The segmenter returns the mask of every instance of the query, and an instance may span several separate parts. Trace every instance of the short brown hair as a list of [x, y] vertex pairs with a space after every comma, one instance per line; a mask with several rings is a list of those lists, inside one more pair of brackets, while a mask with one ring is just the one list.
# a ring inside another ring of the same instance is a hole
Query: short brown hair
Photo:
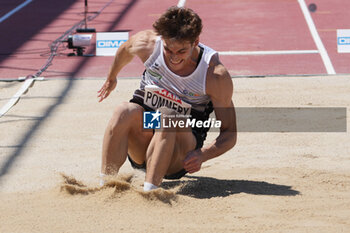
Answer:
[[182, 8], [175, 6], [168, 9], [153, 25], [153, 27], [158, 35], [159, 35], [166, 39], [174, 39], [182, 41], [188, 41], [192, 43], [198, 38], [201, 32], [202, 28], [202, 22], [200, 17], [192, 10], [188, 8]]

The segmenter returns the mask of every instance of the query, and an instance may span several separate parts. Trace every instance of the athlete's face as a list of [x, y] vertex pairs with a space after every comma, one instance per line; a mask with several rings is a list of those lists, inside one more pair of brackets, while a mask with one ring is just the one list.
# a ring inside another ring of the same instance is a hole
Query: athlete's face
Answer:
[[198, 43], [198, 42], [193, 43], [186, 41], [178, 41], [171, 39], [164, 39], [164, 56], [167, 64], [172, 71], [179, 71], [182, 69], [191, 62], [191, 57], [194, 49]]

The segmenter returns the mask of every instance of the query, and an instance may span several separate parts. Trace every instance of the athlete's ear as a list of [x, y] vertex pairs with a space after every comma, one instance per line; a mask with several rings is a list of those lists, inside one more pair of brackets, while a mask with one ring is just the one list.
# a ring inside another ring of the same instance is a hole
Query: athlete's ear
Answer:
[[196, 40], [195, 40], [193, 44], [194, 44], [194, 48], [195, 47], [199, 44], [199, 38], [198, 36]]

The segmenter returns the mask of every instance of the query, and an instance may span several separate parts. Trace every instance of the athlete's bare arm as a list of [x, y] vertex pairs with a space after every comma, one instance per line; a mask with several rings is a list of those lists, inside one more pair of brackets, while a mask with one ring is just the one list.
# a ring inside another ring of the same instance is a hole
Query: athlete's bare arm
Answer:
[[147, 60], [152, 53], [154, 48], [155, 42], [157, 37], [154, 31], [150, 30], [142, 31], [134, 35], [127, 41], [121, 45], [117, 52], [115, 56], [114, 61], [111, 67], [107, 78], [101, 89], [98, 92], [99, 102], [108, 97], [110, 93], [114, 90], [117, 84], [117, 80], [116, 78], [119, 73], [123, 67], [130, 63], [135, 56], [139, 57], [143, 63]]
[[199, 171], [202, 163], [208, 160], [216, 157], [231, 149], [236, 143], [237, 137], [235, 109], [232, 101], [233, 89], [233, 84], [230, 76], [226, 68], [221, 63], [217, 55], [215, 55], [212, 59], [209, 66], [207, 75], [206, 90], [207, 93], [211, 98], [216, 116], [216, 118], [222, 122], [219, 135], [210, 145], [189, 153], [184, 162], [184, 168], [191, 173]]

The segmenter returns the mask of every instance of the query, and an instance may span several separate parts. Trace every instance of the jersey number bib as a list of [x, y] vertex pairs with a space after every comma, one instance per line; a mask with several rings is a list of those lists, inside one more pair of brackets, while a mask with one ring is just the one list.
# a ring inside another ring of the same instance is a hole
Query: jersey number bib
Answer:
[[191, 105], [185, 102], [179, 98], [179, 97], [163, 88], [158, 87], [153, 85], [152, 85], [145, 86], [144, 104], [154, 110], [164, 106], [170, 109], [171, 109], [175, 110], [178, 114], [185, 115], [190, 115], [191, 109]]

